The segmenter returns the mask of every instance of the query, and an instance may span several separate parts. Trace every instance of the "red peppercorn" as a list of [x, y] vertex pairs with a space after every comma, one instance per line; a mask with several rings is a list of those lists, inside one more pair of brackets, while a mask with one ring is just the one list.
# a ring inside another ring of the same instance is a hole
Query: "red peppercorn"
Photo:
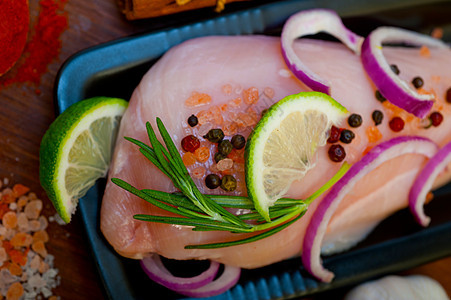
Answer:
[[200, 147], [200, 142], [198, 138], [193, 135], [188, 135], [182, 139], [181, 143], [183, 150], [189, 152], [193, 152]]
[[389, 123], [389, 126], [392, 131], [397, 132], [401, 131], [404, 127], [404, 120], [399, 117], [393, 117]]
[[431, 125], [436, 127], [440, 125], [443, 120], [443, 115], [439, 112], [434, 112], [430, 114], [429, 118], [431, 122]]
[[328, 139], [327, 142], [333, 144], [331, 143], [335, 143], [339, 141], [341, 133], [341, 129], [338, 128], [334, 126], [332, 126], [330, 130], [330, 134]]
[[335, 145], [331, 145], [328, 151], [329, 158], [333, 161], [336, 162], [341, 162], [346, 157], [346, 153], [344, 149], [341, 145], [337, 144], [333, 144]]
[[451, 103], [451, 87], [449, 88], [448, 89], [446, 93], [446, 101], [447, 103]]

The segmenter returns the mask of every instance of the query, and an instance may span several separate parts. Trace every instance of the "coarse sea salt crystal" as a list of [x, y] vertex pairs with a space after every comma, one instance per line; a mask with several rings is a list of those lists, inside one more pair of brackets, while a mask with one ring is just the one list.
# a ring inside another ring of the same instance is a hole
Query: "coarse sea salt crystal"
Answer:
[[0, 265], [2, 265], [5, 260], [7, 260], [8, 257], [6, 251], [3, 247], [0, 247]]
[[12, 202], [11, 204], [10, 202], [9, 209], [12, 210], [16, 210], [17, 208], [17, 203], [16, 202]]
[[1, 223], [0, 225], [0, 235], [5, 235], [7, 230], [6, 229]]
[[24, 232], [28, 231], [29, 229], [29, 223], [27, 216], [25, 215], [26, 214], [22, 212], [17, 214], [17, 224], [19, 231]]
[[38, 274], [35, 274], [29, 278], [28, 283], [30, 287], [35, 288], [40, 288], [45, 286], [46, 285], [46, 281]]
[[28, 219], [37, 219], [39, 216], [41, 212], [43, 206], [42, 201], [38, 199], [39, 200], [33, 200], [26, 204], [24, 211]]

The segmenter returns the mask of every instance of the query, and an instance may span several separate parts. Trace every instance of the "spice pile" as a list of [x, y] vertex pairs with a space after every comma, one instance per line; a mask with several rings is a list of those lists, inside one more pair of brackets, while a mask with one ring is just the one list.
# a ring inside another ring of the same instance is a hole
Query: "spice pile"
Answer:
[[[19, 82], [23, 83], [28, 82], [36, 84], [40, 84], [41, 76], [48, 71], [48, 66], [58, 55], [62, 45], [60, 38], [61, 34], [66, 30], [68, 24], [67, 15], [63, 10], [67, 0], [40, 0], [39, 5], [40, 9], [38, 18], [33, 27], [32, 34], [26, 45], [22, 55], [26, 59], [18, 61], [17, 68], [4, 76], [0, 82], [0, 86], [8, 86], [11, 84]], [[21, 53], [23, 48], [11, 49], [11, 51]], [[0, 45], [4, 49], [9, 45]], [[41, 90], [37, 89], [35, 93], [39, 94]], [[15, 24], [15, 26], [23, 26], [20, 24]], [[2, 64], [0, 57], [0, 65]], [[15, 1], [10, 2], [15, 4]]]
[[8, 182], [6, 179], [0, 182], [0, 189], [6, 185], [0, 192], [0, 217], [1, 221], [0, 228], [0, 299], [33, 299], [46, 298], [55, 300], [59, 297], [53, 296], [52, 289], [59, 285], [60, 280], [57, 269], [53, 269], [53, 256], [48, 253], [45, 244], [50, 239], [46, 230], [48, 223], [47, 218], [41, 214], [43, 203], [28, 187], [17, 183], [11, 188], [6, 186]]
[[255, 87], [243, 88], [239, 85], [224, 84], [221, 88], [222, 94], [230, 100], [220, 105], [209, 105], [212, 101], [211, 95], [195, 91], [185, 101], [185, 106], [192, 109], [192, 114], [187, 116], [187, 120], [184, 124], [184, 137], [181, 142], [183, 162], [194, 179], [202, 180], [204, 185], [210, 189], [220, 188], [224, 192], [231, 192], [244, 189], [244, 150], [246, 139], [265, 111], [273, 102], [274, 90], [269, 87], [259, 89]]

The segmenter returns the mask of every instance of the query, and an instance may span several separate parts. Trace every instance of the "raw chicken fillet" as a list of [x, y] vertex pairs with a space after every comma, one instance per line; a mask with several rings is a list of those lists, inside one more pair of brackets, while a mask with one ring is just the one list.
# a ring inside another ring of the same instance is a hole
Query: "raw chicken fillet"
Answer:
[[[243, 100], [243, 93], [251, 88], [258, 90], [259, 100], [252, 108], [260, 116], [260, 112], [284, 96], [310, 90], [290, 73], [282, 58], [279, 38], [262, 36], [238, 36], [234, 37], [206, 37], [188, 41], [171, 49], [146, 74], [130, 99], [130, 106], [123, 117], [109, 176], [122, 179], [140, 189], [146, 188], [171, 192], [175, 191], [171, 182], [139, 152], [138, 147], [122, 138], [131, 137], [148, 143], [145, 126], [147, 120], [155, 127], [156, 116], [161, 118], [176, 144], [180, 147], [180, 140], [193, 130], [185, 123], [189, 116], [215, 106], [220, 107], [239, 97]], [[375, 144], [400, 135], [415, 135], [426, 136], [442, 146], [451, 140], [451, 105], [445, 101], [446, 90], [451, 86], [451, 51], [430, 49], [430, 57], [420, 55], [419, 48], [383, 48], [388, 62], [397, 65], [401, 72], [399, 76], [409, 82], [416, 76], [421, 76], [425, 83], [423, 90], [437, 94], [433, 110], [442, 112], [444, 119], [440, 126], [424, 129], [426, 120], [421, 120], [376, 99], [374, 86], [362, 68], [359, 57], [339, 43], [304, 40], [294, 42], [295, 50], [308, 67], [331, 83], [331, 96], [347, 108], [350, 113], [359, 113], [363, 119], [362, 126], [352, 129], [356, 136], [352, 143], [344, 146], [347, 153], [346, 162], [355, 163]], [[244, 268], [258, 268], [301, 254], [303, 239], [307, 225], [321, 198], [316, 199], [302, 219], [277, 234], [253, 243], [226, 248], [201, 250], [186, 250], [183, 246], [233, 240], [244, 236], [225, 232], [194, 232], [188, 227], [139, 221], [132, 218], [136, 214], [148, 214], [169, 215], [163, 211], [123, 190], [108, 180], [101, 207], [101, 230], [108, 241], [118, 253], [126, 257], [140, 259], [151, 253], [157, 253], [170, 259], [209, 259]], [[346, 250], [364, 238], [379, 222], [396, 211], [407, 206], [407, 196], [414, 179], [427, 160], [421, 155], [408, 154], [387, 162], [363, 178], [342, 202], [330, 223], [322, 247], [324, 254]], [[329, 160], [326, 146], [318, 149], [315, 165], [301, 181], [294, 181], [286, 197], [305, 199], [335, 174], [340, 165]], [[377, 128], [382, 138], [374, 142], [368, 133], [376, 127], [371, 116], [374, 110], [383, 111], [384, 120]], [[393, 116], [402, 116], [406, 121], [405, 128], [398, 134], [389, 129], [388, 122]], [[211, 99], [205, 104], [187, 105], [186, 101], [194, 94], [208, 95]], [[242, 169], [237, 171], [239, 182], [235, 195], [246, 195]], [[208, 190], [201, 177], [196, 183], [202, 193], [221, 193], [220, 189]], [[443, 174], [438, 180], [436, 186], [449, 180], [449, 174]], [[251, 129], [244, 128], [239, 132], [247, 137]], [[246, 111], [249, 106], [242, 102], [239, 110]], [[207, 164], [207, 175], [212, 162], [211, 156]], [[344, 122], [341, 126], [350, 127]]]

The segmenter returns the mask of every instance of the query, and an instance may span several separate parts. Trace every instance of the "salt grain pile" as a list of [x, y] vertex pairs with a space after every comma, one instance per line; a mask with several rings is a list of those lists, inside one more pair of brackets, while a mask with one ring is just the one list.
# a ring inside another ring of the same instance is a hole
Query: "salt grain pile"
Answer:
[[53, 268], [54, 257], [48, 253], [45, 244], [49, 239], [46, 229], [48, 225], [47, 218], [41, 214], [43, 204], [41, 200], [37, 198], [36, 194], [29, 191], [29, 188], [17, 183], [11, 188], [7, 186], [8, 182], [6, 179], [0, 182], [0, 217], [1, 221], [0, 232], [0, 299], [48, 299], [55, 300], [59, 298], [53, 295], [52, 289], [59, 285], [60, 279], [58, 275], [58, 270]]

